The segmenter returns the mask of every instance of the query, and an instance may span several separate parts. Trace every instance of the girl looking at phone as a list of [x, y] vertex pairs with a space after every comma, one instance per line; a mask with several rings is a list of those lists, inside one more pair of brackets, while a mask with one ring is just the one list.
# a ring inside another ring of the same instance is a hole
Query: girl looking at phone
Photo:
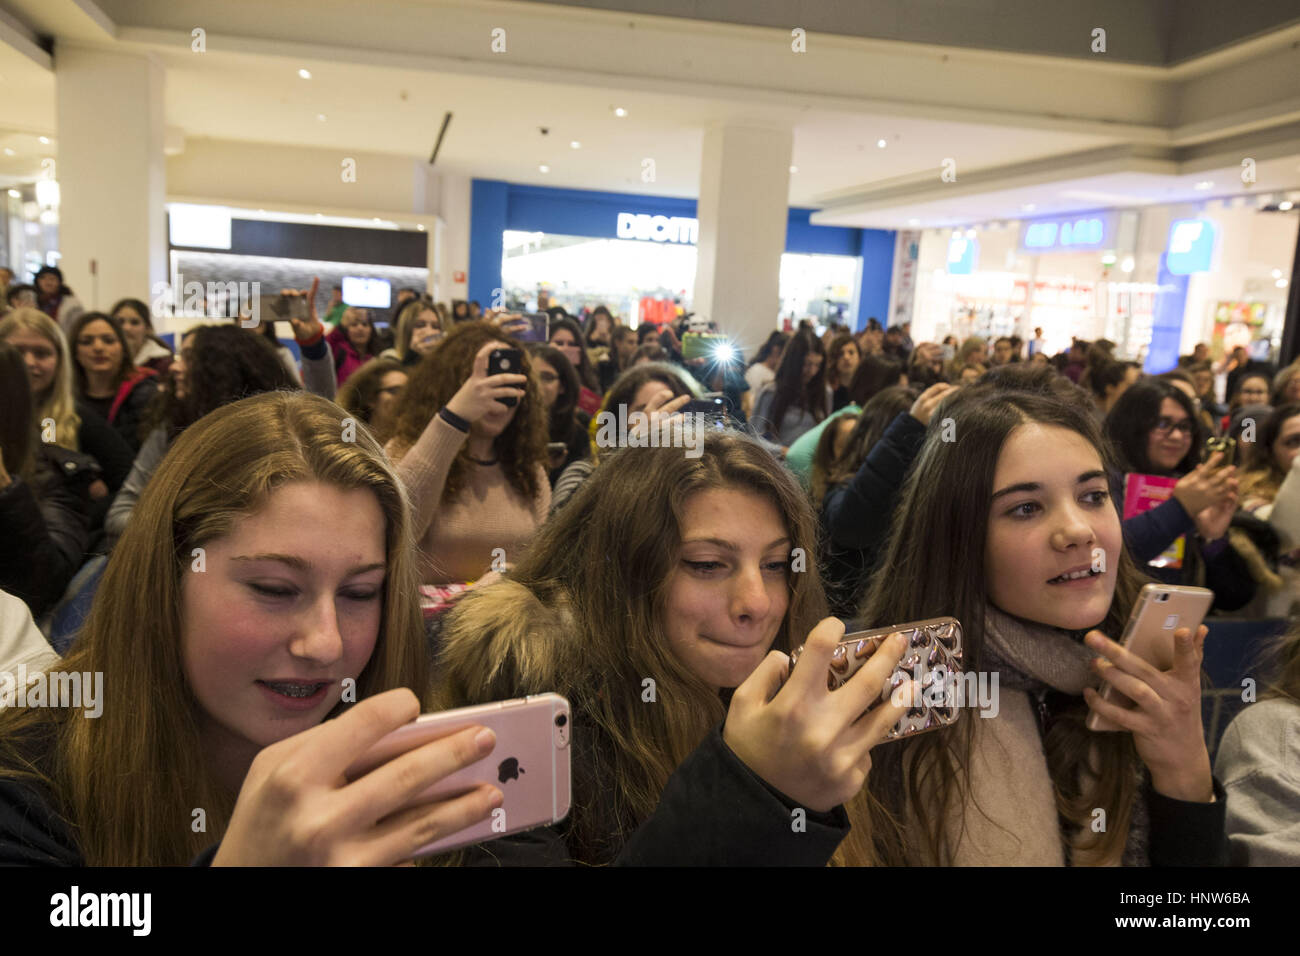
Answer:
[[396, 341], [393, 349], [386, 349], [379, 357], [395, 359], [404, 367], [413, 366], [433, 350], [443, 337], [442, 322], [432, 303], [425, 299], [418, 299], [407, 303], [399, 310], [396, 326]]
[[[825, 674], [844, 625], [827, 618], [815, 564], [815, 518], [801, 488], [754, 440], [736, 433], [709, 433], [699, 458], [686, 457], [680, 448], [629, 448], [611, 456], [571, 504], [550, 520], [508, 580], [469, 593], [447, 619], [437, 670], [439, 703], [447, 708], [553, 690], [570, 699], [573, 715], [573, 794], [571, 816], [559, 826], [485, 844], [458, 859], [486, 863], [813, 865], [864, 862], [871, 857], [863, 785], [877, 745], [904, 710], [891, 701], [860, 720], [901, 656], [902, 645], [877, 652], [841, 691], [829, 692]], [[802, 643], [806, 654], [783, 686], [788, 651]]]
[[[947, 402], [934, 419], [952, 419], [948, 442], [933, 424], [908, 481], [881, 566], [862, 611], [867, 622], [902, 622], [952, 614], [965, 628], [967, 671], [999, 676], [996, 712], [979, 712], [969, 698], [954, 727], [881, 750], [869, 786], [898, 823], [877, 817], [877, 860], [886, 863], [1005, 865], [1205, 865], [1225, 862], [1222, 789], [1212, 778], [1201, 720], [1200, 665], [1206, 628], [1175, 630], [1175, 664], [1164, 673], [1116, 644], [1143, 581], [1124, 548], [1120, 518], [1110, 493], [1105, 447], [1089, 408], [1044, 395], [975, 387]], [[1103, 678], [1138, 705], [1125, 711], [1093, 689]], [[1129, 732], [1093, 733], [1083, 726], [1090, 708]]]
[[[430, 357], [413, 368], [397, 409], [393, 435], [386, 448], [410, 496], [413, 512], [413, 531], [419, 547], [419, 573], [425, 585], [464, 585], [486, 575], [503, 550], [507, 564], [516, 561], [547, 514], [551, 491], [545, 468], [545, 418], [529, 358], [516, 341], [483, 322], [456, 325]], [[519, 372], [489, 374], [490, 354], [499, 349], [517, 349], [520, 357]], [[515, 405], [503, 405], [501, 398], [516, 398]]]
[[181, 434], [143, 495], [135, 517], [109, 563], [80, 639], [59, 669], [104, 675], [96, 715], [79, 708], [11, 707], [0, 712], [0, 863], [71, 865], [298, 864], [386, 864], [404, 862], [433, 835], [452, 833], [489, 816], [495, 794], [486, 786], [453, 800], [397, 811], [439, 779], [488, 753], [490, 738], [476, 745], [477, 727], [416, 750], [346, 784], [342, 773], [380, 737], [417, 716], [420, 702], [407, 687], [424, 688], [424, 663], [404, 492], [379, 447], [363, 428], [344, 441], [341, 410], [316, 395], [278, 392], [251, 397], [214, 412]]

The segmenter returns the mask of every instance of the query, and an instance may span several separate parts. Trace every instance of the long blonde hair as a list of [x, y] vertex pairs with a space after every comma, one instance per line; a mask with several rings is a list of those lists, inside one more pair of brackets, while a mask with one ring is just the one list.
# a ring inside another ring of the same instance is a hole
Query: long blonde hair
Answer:
[[[545, 525], [502, 589], [521, 585], [535, 611], [525, 622], [512, 619], [511, 608], [490, 609], [503, 592], [491, 587], [467, 593], [449, 619], [437, 671], [437, 703], [448, 708], [550, 690], [568, 697], [575, 707], [575, 738], [583, 731], [586, 763], [575, 765], [568, 848], [576, 862], [609, 863], [629, 834], [652, 814], [670, 775], [726, 716], [726, 706], [718, 692], [692, 673], [672, 652], [665, 631], [667, 582], [678, 562], [683, 510], [691, 495], [713, 489], [744, 489], [771, 501], [781, 516], [794, 549], [802, 549], [806, 568], [795, 561], [789, 573], [789, 608], [771, 647], [788, 652], [800, 644], [827, 609], [815, 562], [816, 519], [799, 484], [762, 447], [747, 437], [731, 433], [707, 437], [701, 457], [689, 459], [680, 448], [628, 448], [600, 466], [600, 479], [587, 482], [571, 502]], [[869, 815], [855, 803], [848, 809], [855, 826], [837, 854], [837, 862], [866, 862], [870, 854]], [[657, 703], [648, 707], [642, 697], [645, 677], [654, 675]], [[502, 622], [501, 631], [487, 634], [473, 624], [489, 617]], [[514, 638], [503, 639], [502, 630], [518, 628]]]
[[[150, 481], [106, 569], [80, 638], [59, 670], [104, 674], [102, 716], [88, 720], [80, 710], [13, 708], [0, 712], [0, 777], [33, 779], [50, 790], [88, 865], [182, 865], [222, 836], [237, 796], [220, 788], [206, 765], [198, 731], [197, 705], [181, 664], [183, 576], [192, 566], [192, 550], [229, 533], [235, 520], [256, 512], [275, 489], [290, 482], [313, 480], [347, 489], [372, 490], [385, 516], [386, 575], [380, 631], [372, 655], [357, 679], [358, 699], [402, 685], [426, 694], [426, 670], [407, 504], [402, 487], [375, 440], [361, 427], [352, 441], [343, 440], [343, 410], [323, 398], [300, 392], [269, 392], [242, 400], [211, 413], [181, 434]], [[206, 810], [207, 833], [194, 833], [190, 827], [195, 807]], [[342, 702], [328, 716], [343, 712]]]
[[58, 362], [53, 383], [44, 396], [33, 395], [37, 421], [53, 420], [55, 427], [55, 444], [73, 451], [79, 451], [78, 436], [81, 420], [76, 408], [72, 359], [67, 340], [60, 327], [44, 313], [34, 308], [17, 308], [0, 320], [0, 340], [5, 340], [17, 330], [35, 332], [49, 341], [58, 356]]

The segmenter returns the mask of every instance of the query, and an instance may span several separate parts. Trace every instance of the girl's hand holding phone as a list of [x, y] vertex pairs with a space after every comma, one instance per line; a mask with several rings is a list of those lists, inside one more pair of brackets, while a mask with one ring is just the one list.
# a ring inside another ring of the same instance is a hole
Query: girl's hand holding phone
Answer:
[[833, 653], [846, 630], [837, 618], [825, 618], [814, 628], [804, 645], [800, 667], [790, 671], [788, 657], [780, 651], [772, 652], [733, 694], [723, 733], [725, 743], [752, 771], [777, 790], [814, 812], [826, 812], [854, 797], [864, 787], [871, 764], [870, 751], [901, 718], [918, 689], [913, 681], [903, 685], [886, 702], [868, 714], [905, 651], [904, 637], [895, 634], [841, 687], [832, 693], [826, 679]]
[[640, 436], [648, 441], [649, 435], [660, 433], [661, 423], [679, 415], [681, 409], [690, 402], [692, 397], [688, 394], [674, 397], [670, 389], [665, 387], [653, 394], [644, 407], [645, 418], [629, 426], [629, 434]]
[[503, 343], [494, 341], [485, 344], [476, 354], [472, 373], [446, 406], [452, 413], [471, 423], [479, 420], [495, 408], [500, 408], [497, 398], [522, 397], [527, 378], [524, 374], [505, 373], [492, 376], [488, 375], [489, 357], [494, 350], [509, 347]]
[[499, 789], [485, 785], [453, 799], [419, 803], [401, 811], [440, 780], [489, 754], [496, 740], [490, 729], [475, 726], [404, 753], [349, 783], [344, 772], [379, 739], [419, 716], [419, 701], [409, 689], [396, 689], [364, 700], [339, 717], [265, 748], [255, 757], [242, 786], [232, 818], [212, 865], [394, 865], [411, 859], [417, 849], [486, 819], [503, 800]]
[[1148, 768], [1154, 790], [1170, 798], [1194, 802], [1213, 802], [1212, 772], [1202, 725], [1200, 676], [1204, 642], [1209, 630], [1202, 624], [1194, 637], [1187, 627], [1174, 631], [1174, 663], [1170, 670], [1162, 671], [1097, 631], [1090, 631], [1084, 643], [1105, 658], [1092, 661], [1097, 674], [1136, 704], [1133, 710], [1103, 699], [1097, 691], [1087, 687], [1083, 693], [1091, 710], [1131, 733], [1139, 756]]
[[1196, 516], [1210, 508], [1221, 506], [1226, 498], [1236, 495], [1239, 483], [1237, 479], [1235, 466], [1221, 467], [1224, 457], [1223, 452], [1215, 452], [1204, 462], [1198, 465], [1176, 483], [1173, 493], [1190, 515]]

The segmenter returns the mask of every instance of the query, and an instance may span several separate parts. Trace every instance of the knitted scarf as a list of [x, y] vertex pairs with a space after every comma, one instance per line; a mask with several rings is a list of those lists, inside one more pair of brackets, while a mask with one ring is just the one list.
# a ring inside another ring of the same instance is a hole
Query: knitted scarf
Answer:
[[[990, 605], [986, 614], [981, 667], [983, 671], [999, 673], [999, 691], [1019, 691], [1028, 695], [1031, 705], [1043, 701], [1051, 690], [1075, 697], [1081, 696], [1083, 688], [1099, 683], [1088, 664], [1095, 654], [1080, 642], [1082, 635], [1024, 621], [1003, 613]], [[1148, 811], [1146, 798], [1145, 773], [1143, 779], [1138, 787], [1131, 814], [1126, 842], [1120, 863], [1125, 866], [1148, 866]], [[1046, 759], [1038, 740], [1039, 758], [1029, 766], [1019, 765], [1016, 769], [1027, 773], [1046, 772]], [[1029, 793], [1041, 788], [1026, 784], [1022, 792]], [[1064, 840], [1058, 823], [1057, 837]]]

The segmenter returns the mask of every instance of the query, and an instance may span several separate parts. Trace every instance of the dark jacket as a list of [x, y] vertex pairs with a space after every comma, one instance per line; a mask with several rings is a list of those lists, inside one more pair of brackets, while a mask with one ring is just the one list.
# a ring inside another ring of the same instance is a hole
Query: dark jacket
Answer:
[[[469, 865], [566, 865], [576, 861], [598, 865], [825, 865], [848, 831], [848, 818], [841, 806], [825, 814], [806, 812], [804, 829], [795, 827], [797, 805], [757, 777], [724, 743], [720, 727], [714, 727], [668, 779], [655, 810], [645, 820], [613, 820], [604, 768], [612, 745], [585, 717], [581, 700], [571, 691], [573, 812], [583, 812], [590, 822], [585, 845], [579, 846], [570, 827], [572, 815], [560, 823], [481, 844], [466, 851]], [[529, 590], [508, 579], [463, 598], [444, 626], [439, 667], [453, 685], [472, 686], [473, 703], [565, 688], [546, 686], [548, 644], [575, 632], [564, 609], [542, 604]], [[501, 666], [484, 665], [490, 659]]]
[[120, 387], [112, 403], [107, 420], [130, 447], [134, 456], [139, 450], [143, 440], [140, 434], [149, 404], [156, 394], [158, 386], [156, 373], [149, 369], [138, 368]]
[[[104, 480], [110, 492], [109, 498], [102, 507], [105, 512], [111, 500], [111, 495], [116, 493], [130, 472], [134, 457], [134, 453], [129, 445], [98, 412], [82, 401], [77, 401], [76, 408], [82, 423], [78, 432], [78, 447], [81, 452], [92, 457], [102, 470]], [[102, 513], [99, 517], [102, 525]]]
[[[1205, 543], [1197, 537], [1195, 520], [1173, 496], [1160, 505], [1123, 521], [1123, 536], [1130, 555], [1143, 573], [1166, 584], [1207, 587], [1216, 594], [1211, 610], [1233, 611], [1243, 607], [1253, 599], [1257, 584], [1246, 561], [1227, 540]], [[1181, 535], [1187, 536], [1182, 568], [1154, 567], [1147, 564], [1172, 544]], [[1114, 501], [1122, 504], [1124, 497], [1124, 475], [1111, 474], [1111, 488]]]
[[823, 578], [831, 613], [841, 617], [854, 616], [883, 550], [905, 478], [924, 441], [927, 428], [908, 412], [901, 412], [892, 422], [851, 479], [828, 490], [819, 513], [823, 532]]
[[84, 487], [99, 473], [91, 458], [57, 446], [43, 445], [37, 451], [37, 464], [31, 484], [16, 475], [0, 495], [0, 588], [24, 599], [34, 618], [39, 618], [54, 606], [85, 559], [90, 540], [90, 503]]
[[584, 412], [576, 410], [567, 435], [551, 434], [549, 440], [553, 442], [564, 442], [566, 446], [565, 457], [559, 467], [548, 469], [548, 478], [553, 489], [560, 475], [568, 465], [575, 461], [588, 459], [591, 455], [590, 440], [587, 430], [591, 418]]

